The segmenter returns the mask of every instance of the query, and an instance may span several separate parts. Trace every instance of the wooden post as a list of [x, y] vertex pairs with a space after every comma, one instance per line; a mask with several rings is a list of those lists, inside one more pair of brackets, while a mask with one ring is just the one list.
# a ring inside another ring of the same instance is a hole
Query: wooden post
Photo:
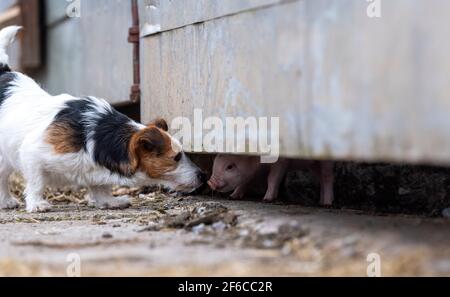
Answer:
[[40, 15], [41, 9], [40, 0], [19, 0], [19, 5], [21, 12], [22, 26], [24, 27], [24, 31], [22, 41], [22, 48], [21, 63], [24, 70], [33, 70], [40, 67], [42, 63], [42, 36]]

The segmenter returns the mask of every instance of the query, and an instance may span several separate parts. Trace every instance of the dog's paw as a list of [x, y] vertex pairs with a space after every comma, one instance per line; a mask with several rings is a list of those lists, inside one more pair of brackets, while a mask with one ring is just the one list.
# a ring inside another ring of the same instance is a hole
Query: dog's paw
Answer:
[[0, 209], [14, 209], [19, 208], [20, 204], [20, 203], [17, 199], [10, 197], [12, 198], [4, 199], [0, 200]]
[[51, 204], [44, 200], [40, 200], [33, 203], [27, 203], [26, 210], [30, 213], [42, 212], [46, 212], [50, 211], [52, 207]]
[[96, 201], [92, 204], [96, 207], [102, 209], [123, 209], [127, 208], [131, 206], [131, 202], [129, 196], [125, 195], [126, 196], [113, 197], [99, 201]]

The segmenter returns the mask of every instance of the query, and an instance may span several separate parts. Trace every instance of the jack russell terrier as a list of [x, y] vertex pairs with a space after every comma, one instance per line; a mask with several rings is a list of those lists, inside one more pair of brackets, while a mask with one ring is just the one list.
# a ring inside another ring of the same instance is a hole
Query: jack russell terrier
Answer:
[[162, 185], [174, 191], [191, 192], [203, 185], [207, 177], [183, 152], [180, 143], [168, 133], [167, 123], [161, 119], [146, 126], [136, 122], [117, 111], [103, 99], [92, 97], [76, 98], [66, 94], [51, 96], [32, 79], [22, 73], [12, 72], [8, 65], [7, 46], [12, 43], [20, 27], [12, 26], [0, 30], [0, 208], [9, 209], [19, 207], [18, 201], [11, 196], [8, 189], [8, 177], [14, 171], [20, 171], [26, 180], [25, 198], [27, 212], [43, 212], [51, 209], [51, 205], [42, 198], [45, 185], [58, 186], [74, 185], [88, 187], [90, 202], [100, 208], [123, 208], [129, 206], [130, 202], [127, 196], [113, 198], [111, 194], [111, 185], [134, 186]]

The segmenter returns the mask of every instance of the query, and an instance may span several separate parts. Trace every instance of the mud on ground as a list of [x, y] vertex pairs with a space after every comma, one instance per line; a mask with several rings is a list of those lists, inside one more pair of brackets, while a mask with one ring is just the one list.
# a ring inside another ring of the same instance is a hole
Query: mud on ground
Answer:
[[[218, 276], [228, 275], [249, 276], [255, 275], [294, 276], [312, 275], [329, 276], [355, 275], [365, 277], [373, 255], [380, 257], [382, 275], [450, 275], [450, 223], [448, 219], [431, 217], [440, 215], [438, 209], [446, 205], [447, 194], [436, 195], [444, 191], [447, 184], [446, 172], [406, 171], [400, 168], [381, 166], [377, 168], [363, 166], [357, 168], [337, 166], [336, 205], [334, 209], [316, 208], [316, 182], [306, 174], [295, 174], [289, 177], [285, 190], [288, 194], [288, 201], [267, 205], [256, 200], [234, 201], [211, 194], [192, 197], [173, 197], [155, 189], [144, 191], [138, 189], [114, 188], [114, 195], [131, 195], [133, 204], [131, 208], [123, 210], [99, 210], [89, 207], [85, 199], [85, 191], [57, 190], [48, 189], [45, 196], [55, 205], [52, 212], [41, 214], [28, 214], [24, 210], [0, 211], [0, 275], [49, 275], [64, 276], [74, 272], [72, 262], [80, 259], [81, 275]], [[17, 175], [11, 181], [13, 194], [22, 197], [23, 183]], [[389, 181], [389, 172], [403, 170], [401, 175], [392, 175], [389, 183], [381, 183], [377, 176], [386, 175]], [[402, 213], [396, 211], [409, 204], [415, 206]], [[437, 197], [418, 204], [427, 194]], [[389, 204], [379, 202], [391, 199]]]

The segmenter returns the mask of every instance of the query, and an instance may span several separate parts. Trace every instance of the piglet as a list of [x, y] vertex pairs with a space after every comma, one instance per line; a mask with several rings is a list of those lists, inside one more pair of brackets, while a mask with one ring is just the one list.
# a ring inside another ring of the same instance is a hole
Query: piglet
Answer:
[[249, 185], [260, 182], [267, 182], [267, 190], [264, 196], [263, 201], [270, 202], [277, 198], [280, 185], [287, 172], [291, 170], [309, 168], [320, 178], [321, 186], [320, 203], [323, 205], [331, 205], [333, 201], [333, 185], [334, 181], [333, 170], [333, 163], [329, 161], [319, 161], [321, 162], [302, 160], [295, 160], [283, 158], [279, 158], [277, 162], [273, 163], [261, 163], [259, 156], [240, 156], [223, 154], [219, 154], [215, 158], [211, 177], [207, 183], [212, 190], [224, 193], [231, 192], [230, 198], [235, 199], [239, 199], [244, 196]]

